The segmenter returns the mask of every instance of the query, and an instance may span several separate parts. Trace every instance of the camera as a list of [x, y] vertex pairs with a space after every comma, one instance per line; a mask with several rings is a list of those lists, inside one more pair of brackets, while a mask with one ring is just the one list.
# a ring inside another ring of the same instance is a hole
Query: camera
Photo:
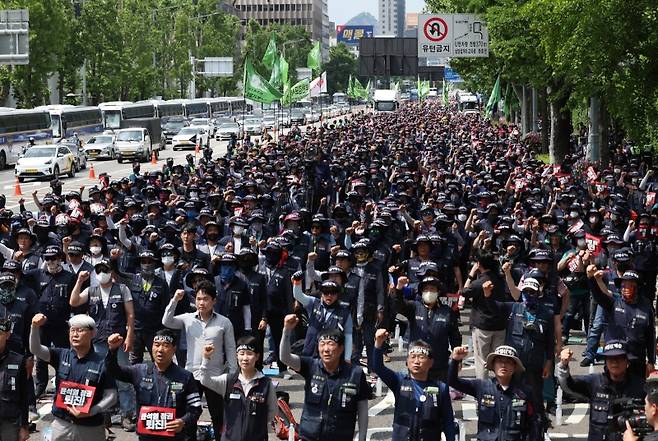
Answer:
[[634, 433], [642, 441], [643, 436], [654, 431], [652, 426], [648, 422], [645, 413], [645, 403], [644, 399], [632, 398], [620, 398], [612, 401], [611, 406], [611, 412], [608, 417], [608, 420], [611, 430], [617, 432], [622, 432], [626, 431], [626, 422], [628, 422]]

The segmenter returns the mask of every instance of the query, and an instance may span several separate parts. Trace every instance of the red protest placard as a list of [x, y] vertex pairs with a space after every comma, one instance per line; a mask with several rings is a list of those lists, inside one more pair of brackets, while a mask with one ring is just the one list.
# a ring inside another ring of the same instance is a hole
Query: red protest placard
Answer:
[[650, 208], [655, 204], [656, 200], [656, 192], [647, 192], [646, 195], [646, 201], [645, 206], [649, 208]]
[[586, 232], [586, 236], [585, 236], [587, 247], [591, 255], [598, 256], [602, 249], [602, 237], [593, 235]]
[[589, 183], [596, 181], [598, 175], [592, 166], [589, 166], [586, 171], [586, 175]]
[[139, 412], [137, 423], [137, 433], [140, 435], [151, 435], [167, 437], [175, 437], [175, 432], [166, 430], [167, 423], [176, 419], [176, 409], [174, 408], [153, 406], [141, 406]]
[[80, 384], [68, 381], [60, 381], [55, 401], [56, 407], [66, 410], [69, 407], [74, 407], [82, 413], [89, 413], [96, 389], [96, 387]]

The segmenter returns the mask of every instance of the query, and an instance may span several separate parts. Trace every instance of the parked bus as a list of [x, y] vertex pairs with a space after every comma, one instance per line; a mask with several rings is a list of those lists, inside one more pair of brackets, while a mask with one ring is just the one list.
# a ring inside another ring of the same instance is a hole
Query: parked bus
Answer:
[[167, 101], [161, 100], [150, 100], [148, 101], [144, 101], [139, 103], [151, 103], [154, 107], [154, 114], [153, 116], [161, 119], [166, 118], [164, 119], [174, 116], [184, 116], [183, 100], [171, 100]]
[[333, 99], [333, 104], [348, 103], [348, 98], [346, 94], [345, 93], [335, 92], [332, 97]]
[[51, 120], [52, 137], [56, 140], [71, 138], [77, 133], [79, 139], [84, 142], [95, 135], [103, 131], [103, 123], [102, 112], [98, 107], [65, 105], [49, 105], [37, 107], [35, 110], [44, 110], [49, 112]]
[[149, 102], [134, 103], [128, 102], [117, 101], [113, 102], [102, 103], [98, 106], [102, 112], [103, 116], [103, 126], [105, 129], [114, 130], [121, 128], [121, 122], [126, 119], [145, 118], [153, 118], [155, 113], [154, 105]]
[[226, 117], [231, 115], [231, 110], [229, 102], [221, 98], [208, 98], [207, 102], [209, 110], [209, 116], [214, 118], [215, 117]]
[[248, 113], [253, 110], [252, 106], [246, 103], [244, 99], [239, 97], [222, 97], [221, 99], [228, 102], [230, 107], [230, 116], [236, 117], [242, 115], [242, 113], [246, 111]]
[[209, 109], [207, 99], [194, 99], [192, 100], [184, 100], [183, 104], [184, 108], [184, 115], [188, 118], [202, 117], [206, 118], [208, 117]]
[[30, 137], [34, 138], [35, 142], [40, 144], [52, 141], [52, 134], [50, 113], [44, 110], [29, 109], [31, 110], [13, 110], [5, 112], [0, 112], [0, 169], [4, 169], [8, 165], [14, 165], [28, 144]]

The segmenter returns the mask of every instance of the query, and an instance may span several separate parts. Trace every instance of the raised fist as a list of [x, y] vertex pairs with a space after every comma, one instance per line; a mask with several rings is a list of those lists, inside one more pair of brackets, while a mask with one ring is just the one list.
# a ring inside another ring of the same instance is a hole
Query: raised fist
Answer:
[[39, 328], [45, 324], [47, 320], [47, 318], [44, 314], [38, 313], [32, 318], [32, 326]]
[[296, 271], [292, 276], [291, 279], [293, 283], [297, 282], [301, 282], [303, 279], [303, 273], [300, 269], [300, 271]]

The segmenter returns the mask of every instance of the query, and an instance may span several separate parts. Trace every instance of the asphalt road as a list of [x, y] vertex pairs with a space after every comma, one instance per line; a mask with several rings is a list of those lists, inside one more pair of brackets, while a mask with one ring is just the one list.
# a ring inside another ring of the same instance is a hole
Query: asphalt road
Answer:
[[[562, 405], [562, 424], [559, 426], [552, 415], [553, 428], [549, 430], [549, 439], [572, 440], [586, 440], [588, 430], [588, 405], [584, 403]], [[394, 407], [394, 398], [382, 384], [382, 393], [370, 401], [368, 440], [390, 440]], [[470, 396], [453, 402], [453, 408], [457, 419], [463, 423], [465, 430], [465, 436], [459, 440], [475, 440], [477, 422], [476, 403]], [[293, 413], [299, 422], [303, 405], [303, 379], [295, 374], [289, 379], [275, 378], [278, 389], [289, 392]], [[39, 419], [37, 423], [37, 432], [31, 435], [30, 439], [41, 440], [52, 419], [51, 408], [52, 395], [48, 395], [38, 403]], [[104, 172], [110, 174], [113, 179], [128, 176], [132, 171], [132, 165], [128, 163], [119, 164], [115, 161], [93, 161], [96, 176]], [[0, 189], [7, 197], [7, 208], [15, 210], [18, 206], [18, 197], [14, 196], [14, 180], [13, 169], [0, 171]], [[29, 210], [35, 208], [32, 199], [32, 192], [37, 191], [41, 198], [49, 190], [49, 181], [29, 181], [20, 185]], [[570, 345], [577, 356], [571, 367], [573, 375], [587, 374], [590, 369], [579, 367], [580, 355], [584, 348], [582, 332], [575, 331]], [[64, 183], [63, 191], [78, 190], [83, 185], [88, 188], [98, 183], [97, 179], [89, 179], [87, 170], [81, 172], [74, 178], [61, 178]], [[142, 162], [142, 172], [160, 169], [166, 158], [173, 157], [176, 163], [182, 162], [189, 151], [174, 152], [170, 147], [161, 154], [157, 165]], [[405, 370], [405, 353], [396, 349], [391, 355], [392, 361], [386, 365], [399, 372]], [[126, 433], [120, 427], [114, 426], [113, 431], [117, 441], [137, 440], [135, 433]], [[462, 330], [464, 344], [470, 341], [470, 332], [468, 328], [468, 311], [462, 311], [462, 320], [464, 324]], [[214, 157], [225, 154], [227, 143], [212, 141]], [[467, 377], [474, 377], [474, 367], [467, 360], [460, 375]], [[210, 422], [209, 415], [205, 407], [200, 422]], [[593, 368], [594, 372], [600, 372], [603, 367], [599, 364]], [[269, 440], [276, 440], [275, 436], [271, 435]]]

